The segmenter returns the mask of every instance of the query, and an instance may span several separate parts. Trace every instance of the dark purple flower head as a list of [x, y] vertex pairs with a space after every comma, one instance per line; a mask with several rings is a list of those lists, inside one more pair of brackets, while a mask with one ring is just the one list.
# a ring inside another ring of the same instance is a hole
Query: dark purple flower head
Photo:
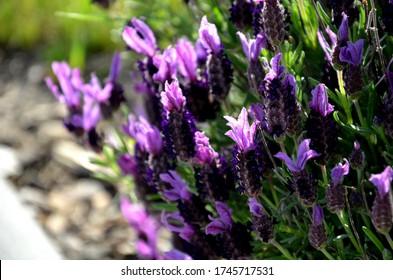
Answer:
[[361, 39], [354, 43], [353, 43], [349, 41], [347, 42], [347, 46], [342, 47], [340, 51], [340, 61], [350, 63], [355, 66], [359, 66], [363, 57], [363, 51], [364, 39]]
[[177, 173], [176, 171], [172, 170], [168, 170], [168, 173], [164, 173], [159, 176], [161, 180], [171, 185], [172, 189], [166, 190], [165, 189], [163, 193], [164, 197], [170, 201], [177, 201], [179, 200], [188, 201], [191, 199], [192, 193], [187, 190], [187, 188], [186, 184], [183, 180]]
[[72, 125], [76, 127], [81, 127], [87, 132], [91, 131], [98, 123], [102, 118], [99, 105], [89, 96], [85, 94], [84, 98], [83, 113], [81, 114], [76, 114], [72, 116], [71, 121]]
[[281, 65], [282, 53], [278, 53], [272, 58], [270, 62], [270, 67], [266, 60], [265, 61], [264, 63], [265, 65], [268, 69], [269, 70], [265, 77], [265, 80], [270, 81], [274, 80], [275, 79], [280, 79], [284, 75], [285, 67]]
[[318, 226], [322, 224], [324, 218], [323, 209], [322, 207], [318, 205], [314, 205], [313, 207], [312, 220], [313, 218], [312, 224], [313, 222], [313, 226]]
[[256, 132], [256, 128], [257, 122], [253, 122], [251, 126], [249, 125], [248, 116], [247, 110], [243, 107], [241, 112], [237, 120], [232, 117], [228, 116], [223, 117], [228, 121], [227, 126], [231, 127], [231, 130], [230, 130], [224, 134], [234, 140], [236, 144], [241, 151], [248, 151], [254, 147], [254, 140]]
[[153, 57], [153, 64], [157, 67], [158, 71], [158, 72], [153, 75], [153, 79], [161, 83], [165, 83], [167, 81], [171, 81], [176, 78], [177, 61], [176, 60], [176, 50], [169, 46], [169, 47], [165, 49], [162, 55], [158, 56], [157, 55]]
[[143, 54], [149, 57], [153, 57], [155, 53], [156, 48], [157, 48], [156, 44], [156, 40], [154, 35], [151, 29], [142, 21], [136, 18], [131, 19], [132, 26], [126, 26], [122, 34], [122, 38], [131, 49], [138, 53]]
[[393, 180], [393, 171], [391, 167], [387, 166], [383, 172], [379, 174], [372, 174], [369, 180], [371, 182], [378, 188], [378, 191], [381, 197], [383, 197], [387, 195], [389, 191], [391, 181]]
[[161, 221], [164, 226], [169, 230], [173, 232], [179, 233], [179, 236], [183, 239], [187, 241], [191, 241], [195, 233], [195, 232], [193, 228], [190, 224], [186, 223], [184, 219], [180, 214], [181, 213], [177, 212], [166, 214], [164, 210], [161, 214]]
[[344, 158], [345, 164], [340, 163], [331, 170], [331, 176], [333, 184], [336, 185], [340, 183], [342, 183], [344, 176], [348, 174], [349, 172], [349, 168], [350, 166], [348, 160]]
[[274, 156], [284, 161], [290, 171], [294, 172], [298, 172], [303, 170], [307, 161], [314, 157], [318, 156], [319, 154], [313, 150], [311, 150], [309, 146], [310, 144], [310, 139], [305, 139], [300, 143], [297, 156], [296, 163], [286, 154], [282, 152], [280, 152], [275, 155]]
[[328, 103], [328, 96], [326, 90], [326, 88], [324, 84], [320, 84], [316, 86], [316, 88], [311, 92], [312, 94], [312, 100], [309, 104], [310, 108], [315, 111], [322, 115], [321, 116], [325, 117], [329, 114], [334, 111], [334, 106]]
[[177, 59], [179, 71], [183, 77], [184, 77], [191, 81], [196, 81], [197, 79], [196, 71], [197, 69], [197, 54], [194, 47], [189, 41], [182, 39], [180, 39], [175, 47], [177, 55]]
[[332, 55], [336, 45], [337, 45], [337, 36], [328, 26], [325, 31], [328, 35], [330, 40], [330, 44], [328, 43], [323, 35], [322, 31], [318, 30], [317, 35], [319, 43], [321, 47], [325, 54], [327, 61], [331, 63], [332, 61]]
[[201, 21], [200, 27], [199, 30], [199, 37], [201, 42], [205, 48], [206, 49], [213, 53], [218, 54], [221, 52], [222, 47], [220, 39], [215, 24], [213, 24], [209, 23], [206, 16], [204, 16]]
[[164, 107], [168, 112], [175, 111], [182, 112], [186, 103], [186, 98], [185, 98], [181, 89], [179, 86], [179, 83], [177, 79], [174, 79], [170, 85], [166, 80], [165, 85], [165, 91], [161, 91], [161, 101]]
[[218, 218], [214, 218], [210, 216], [209, 217], [209, 218], [212, 222], [208, 224], [205, 230], [206, 234], [211, 234], [215, 235], [230, 231], [232, 228], [232, 210], [228, 208], [228, 207], [225, 203], [217, 201], [215, 204], [217, 212], [218, 212], [219, 216]]
[[113, 57], [111, 65], [110, 72], [109, 80], [111, 83], [115, 83], [117, 80], [120, 74], [121, 70], [121, 57], [119, 52], [116, 52]]
[[118, 165], [123, 175], [136, 175], [137, 173], [137, 164], [134, 157], [127, 153], [128, 154], [124, 154], [118, 157], [117, 162]]
[[192, 260], [192, 257], [187, 254], [176, 249], [173, 249], [169, 251], [164, 253], [164, 260]]
[[263, 212], [263, 208], [261, 204], [259, 203], [255, 197], [254, 197], [250, 199], [249, 200], [249, 206], [250, 212], [254, 215], [258, 217], [262, 216], [264, 214]]
[[99, 80], [96, 75], [93, 72], [91, 75], [91, 80], [89, 84], [86, 84], [82, 86], [82, 90], [85, 95], [89, 95], [92, 99], [99, 103], [104, 103], [108, 101], [111, 95], [111, 92], [113, 88], [113, 84], [111, 83], [107, 83], [104, 88], [102, 88]]
[[211, 164], [217, 157], [218, 159], [218, 153], [214, 151], [214, 150], [210, 145], [208, 136], [207, 138], [203, 132], [201, 132], [197, 131], [194, 136], [194, 138], [196, 146], [196, 152], [194, 158], [195, 163], [198, 164]]
[[338, 43], [342, 42], [346, 42], [349, 41], [349, 28], [348, 21], [348, 17], [343, 11], [342, 16], [342, 21], [338, 31], [338, 35], [337, 39]]
[[156, 126], [150, 124], [144, 117], [140, 116], [137, 122], [134, 117], [130, 115], [129, 117], [128, 124], [123, 126], [123, 131], [131, 137], [135, 139], [143, 150], [151, 154], [156, 155], [160, 154], [163, 148], [163, 144], [162, 139], [160, 132]]
[[250, 107], [248, 111], [248, 112], [253, 120], [258, 124], [256, 125], [260, 125], [263, 130], [267, 130], [267, 125], [265, 117], [265, 113], [263, 107], [260, 103], [253, 103]]
[[45, 80], [47, 85], [57, 99], [62, 103], [66, 104], [68, 108], [77, 108], [80, 106], [80, 102], [81, 94], [80, 89], [83, 84], [83, 81], [80, 74], [79, 68], [71, 69], [67, 62], [52, 62], [52, 69], [57, 78], [60, 85], [61, 93], [58, 86], [54, 84], [53, 80], [49, 76]]
[[240, 39], [242, 44], [243, 50], [250, 62], [251, 61], [257, 61], [259, 56], [262, 49], [267, 47], [268, 42], [265, 36], [265, 33], [262, 32], [257, 35], [255, 39], [247, 40], [245, 35], [239, 31], [237, 33]]
[[389, 84], [390, 93], [393, 94], [393, 71], [389, 70], [392, 68], [390, 68], [393, 62], [393, 58], [392, 58], [389, 63], [387, 69], [387, 71], [386, 72]]

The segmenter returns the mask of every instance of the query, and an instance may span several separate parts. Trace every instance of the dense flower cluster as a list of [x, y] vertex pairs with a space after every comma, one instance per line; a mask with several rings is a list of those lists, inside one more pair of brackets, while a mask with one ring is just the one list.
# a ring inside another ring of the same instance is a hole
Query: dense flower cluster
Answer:
[[[50, 78], [46, 79], [47, 85], [58, 100], [67, 106], [68, 114], [64, 122], [66, 128], [99, 153], [104, 149], [103, 157], [117, 175], [116, 180], [130, 186], [132, 202], [125, 198], [120, 201], [121, 210], [129, 223], [137, 232], [136, 248], [140, 259], [233, 259], [278, 258], [279, 253], [288, 258], [383, 258], [389, 245], [393, 250], [393, 242], [389, 234], [393, 224], [393, 208], [391, 186], [393, 161], [391, 139], [393, 135], [393, 58], [388, 64], [383, 56], [392, 55], [387, 48], [378, 49], [375, 36], [365, 36], [364, 26], [360, 25], [359, 13], [364, 7], [355, 1], [329, 1], [326, 8], [318, 3], [318, 13], [307, 0], [306, 7], [318, 20], [301, 19], [302, 13], [287, 1], [271, 0], [235, 0], [221, 17], [203, 16], [198, 23], [198, 38], [194, 43], [184, 38], [178, 39], [173, 46], [160, 49], [154, 33], [142, 19], [133, 18], [122, 32], [122, 37], [129, 50], [141, 56], [137, 63], [139, 78], [133, 77], [134, 90], [142, 95], [145, 107], [132, 113], [125, 101], [123, 88], [118, 81], [121, 69], [119, 53], [114, 57], [109, 76], [103, 86], [94, 73], [89, 83], [85, 83], [78, 68], [72, 70], [66, 62], [54, 62], [52, 68], [60, 86]], [[158, 245], [158, 232], [161, 226], [173, 233], [173, 251], [162, 253]], [[121, 143], [115, 143], [102, 133], [99, 126], [105, 120], [115, 127]], [[314, 38], [302, 39], [297, 28], [315, 32]], [[389, 18], [382, 16], [380, 25], [389, 33]], [[327, 74], [335, 76], [326, 83], [318, 82]], [[294, 21], [293, 27], [286, 28], [287, 17]], [[382, 15], [393, 6], [390, 2], [384, 6]], [[333, 18], [320, 11], [329, 8]]]

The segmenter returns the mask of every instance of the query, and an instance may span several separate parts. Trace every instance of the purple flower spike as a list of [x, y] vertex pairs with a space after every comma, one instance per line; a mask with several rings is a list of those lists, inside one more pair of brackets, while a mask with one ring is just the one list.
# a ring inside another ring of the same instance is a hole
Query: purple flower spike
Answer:
[[297, 159], [295, 164], [291, 158], [286, 154], [282, 152], [280, 152], [275, 155], [274, 156], [284, 161], [290, 171], [294, 172], [298, 172], [303, 170], [307, 161], [314, 157], [318, 156], [319, 154], [313, 150], [311, 150], [309, 146], [310, 144], [310, 139], [304, 139], [299, 146]]
[[277, 79], [281, 78], [284, 73], [285, 69], [285, 67], [281, 65], [282, 53], [279, 53], [273, 57], [270, 62], [270, 64], [271, 66], [268, 65], [266, 61], [265, 60], [265, 65], [269, 70], [265, 77], [265, 80], [272, 81], [272, 80], [277, 78]]
[[118, 165], [123, 175], [137, 175], [137, 164], [134, 157], [127, 153], [118, 157], [117, 162]]
[[150, 57], [154, 56], [156, 48], [157, 48], [156, 44], [156, 40], [154, 35], [150, 28], [142, 21], [133, 17], [132, 22], [133, 27], [127, 26], [124, 29], [122, 36], [123, 39], [130, 48], [136, 52]]
[[250, 212], [254, 215], [259, 217], [263, 215], [264, 214], [263, 211], [262, 205], [259, 203], [255, 197], [254, 197], [249, 200], [249, 204]]
[[340, 183], [342, 183], [344, 176], [348, 174], [349, 172], [349, 168], [350, 166], [348, 160], [344, 158], [345, 164], [340, 163], [335, 167], [332, 169], [331, 174], [333, 184], [336, 185]]
[[313, 220], [313, 226], [318, 226], [322, 224], [323, 222], [324, 216], [323, 212], [323, 208], [322, 207], [318, 205], [314, 205], [313, 208], [313, 212], [312, 216]]
[[167, 82], [165, 82], [165, 91], [161, 92], [161, 101], [166, 111], [173, 111], [175, 110], [181, 112], [183, 111], [186, 101], [186, 100], [180, 87], [179, 88], [179, 83], [177, 79], [176, 79], [170, 84]]
[[110, 98], [112, 89], [113, 89], [113, 84], [111, 83], [107, 83], [104, 88], [102, 88], [100, 82], [97, 77], [93, 72], [91, 75], [91, 79], [90, 84], [87, 84], [82, 87], [82, 91], [87, 95], [88, 95], [97, 102], [100, 103], [105, 103]]
[[239, 31], [237, 33], [240, 39], [242, 44], [243, 50], [250, 62], [251, 61], [257, 61], [259, 56], [262, 49], [267, 47], [268, 42], [265, 36], [265, 33], [262, 32], [257, 35], [255, 39], [247, 40], [244, 34]]
[[215, 235], [230, 231], [232, 228], [232, 212], [225, 203], [217, 201], [215, 204], [216, 205], [216, 209], [219, 215], [219, 218], [212, 218], [210, 215], [209, 218], [212, 222], [207, 226], [205, 230], [206, 234], [211, 234]]
[[348, 17], [343, 11], [342, 16], [342, 21], [338, 31], [338, 42], [344, 42], [349, 41], [349, 28], [348, 21]]
[[171, 249], [173, 250], [164, 253], [164, 259], [167, 260], [193, 260], [192, 257], [185, 253], [175, 249]]
[[202, 19], [199, 30], [199, 37], [201, 41], [201, 42], [205, 48], [216, 54], [219, 54], [222, 48], [221, 42], [219, 37], [218, 34], [216, 26], [213, 24], [209, 23], [206, 16], [205, 15]]
[[197, 79], [196, 73], [197, 65], [197, 54], [192, 44], [184, 39], [180, 39], [177, 44], [175, 48], [176, 49], [178, 66], [179, 67], [179, 71], [183, 76], [191, 81], [196, 81]]
[[163, 54], [160, 56], [154, 56], [153, 61], [154, 65], [158, 68], [158, 72], [157, 73], [153, 75], [153, 79], [161, 83], [165, 83], [168, 79], [170, 81], [176, 78], [176, 68], [177, 64], [176, 59], [176, 50], [169, 46], [168, 48], [164, 50]]
[[218, 153], [214, 151], [214, 150], [210, 145], [208, 136], [207, 138], [203, 132], [201, 132], [197, 131], [194, 136], [194, 138], [196, 146], [196, 153], [194, 157], [194, 160], [196, 164], [211, 164], [217, 157], [218, 159]]
[[334, 106], [328, 103], [328, 96], [326, 90], [326, 88], [324, 84], [318, 84], [315, 89], [311, 92], [313, 97], [312, 101], [309, 104], [310, 108], [315, 111], [320, 113], [324, 118], [334, 110]]
[[181, 199], [185, 201], [189, 201], [191, 198], [192, 194], [187, 190], [186, 185], [182, 178], [178, 175], [176, 171], [170, 170], [169, 169], [168, 173], [164, 173], [159, 176], [161, 180], [165, 182], [170, 184], [172, 187], [172, 189], [166, 190], [163, 193], [166, 199], [170, 201], [176, 201]]
[[234, 140], [236, 144], [241, 151], [246, 151], [254, 147], [254, 140], [256, 132], [256, 128], [257, 122], [253, 122], [251, 126], [249, 125], [248, 116], [247, 110], [243, 107], [241, 112], [237, 120], [232, 117], [228, 116], [223, 117], [228, 121], [227, 126], [231, 127], [231, 130], [230, 130], [224, 134]]
[[[161, 221], [164, 226], [169, 230], [173, 232], [179, 233], [179, 236], [183, 239], [187, 241], [191, 241], [195, 233], [194, 229], [193, 228], [190, 224], [186, 223], [184, 219], [180, 214], [181, 213], [177, 212], [166, 214], [164, 210], [161, 214]], [[169, 223], [171, 219], [175, 223], [173, 224]]]
[[332, 62], [332, 58], [331, 56], [337, 43], [337, 36], [328, 26], [326, 29], [326, 33], [327, 33], [330, 39], [330, 44], [328, 43], [323, 35], [322, 31], [318, 30], [317, 35], [319, 43], [325, 54], [326, 58], [329, 61], [327, 62]]
[[110, 82], [114, 83], [118, 78], [120, 74], [121, 68], [121, 57], [119, 52], [116, 52], [113, 57], [110, 70], [110, 74], [109, 78]]
[[359, 66], [363, 57], [363, 51], [364, 39], [359, 39], [354, 45], [352, 42], [348, 41], [347, 43], [348, 47], [342, 47], [340, 51], [340, 61], [350, 63], [355, 66]]
[[391, 167], [387, 166], [383, 172], [379, 174], [372, 174], [369, 180], [371, 182], [378, 188], [379, 194], [383, 197], [389, 192], [390, 184], [393, 179], [393, 171]]

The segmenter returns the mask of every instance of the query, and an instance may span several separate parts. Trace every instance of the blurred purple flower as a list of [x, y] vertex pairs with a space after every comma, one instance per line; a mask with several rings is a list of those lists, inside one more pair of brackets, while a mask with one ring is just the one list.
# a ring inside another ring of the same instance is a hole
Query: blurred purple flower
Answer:
[[218, 55], [221, 51], [222, 47], [220, 39], [218, 35], [217, 29], [215, 25], [208, 22], [207, 18], [208, 17], [204, 16], [201, 21], [200, 27], [199, 30], [199, 37], [201, 42], [205, 48], [212, 52]]
[[378, 191], [381, 197], [383, 197], [387, 195], [389, 191], [391, 181], [393, 180], [393, 171], [391, 167], [387, 166], [382, 173], [378, 174], [372, 174], [369, 180], [371, 182], [378, 188]]
[[263, 208], [262, 206], [255, 197], [249, 199], [249, 206], [250, 212], [254, 215], [258, 217], [262, 216], [264, 214], [263, 212]]
[[185, 98], [181, 89], [179, 86], [179, 83], [177, 79], [174, 79], [170, 85], [167, 80], [165, 83], [165, 91], [161, 91], [161, 101], [165, 109], [166, 110], [170, 112], [175, 110], [181, 112], [183, 111], [186, 102], [186, 98]]
[[214, 149], [210, 146], [209, 139], [203, 132], [197, 131], [194, 136], [196, 147], [196, 153], [194, 157], [194, 160], [196, 164], [211, 164], [217, 157], [218, 159], [218, 153], [214, 151]]
[[87, 132], [91, 131], [98, 123], [101, 119], [102, 118], [100, 108], [98, 104], [91, 97], [87, 95], [84, 96], [84, 101], [83, 110], [82, 114], [76, 114], [72, 115], [71, 120], [72, 125], [76, 127], [81, 127]]
[[323, 208], [322, 207], [318, 205], [314, 205], [313, 207], [312, 220], [313, 218], [312, 224], [313, 222], [313, 226], [318, 226], [322, 224], [323, 222], [324, 216], [323, 212]]
[[176, 56], [176, 50], [169, 46], [164, 51], [162, 55], [157, 55], [153, 57], [153, 64], [157, 67], [158, 71], [158, 72], [153, 75], [153, 79], [161, 83], [165, 83], [167, 81], [171, 81], [176, 78], [176, 69], [177, 65]]
[[131, 19], [132, 26], [126, 26], [123, 31], [122, 36], [123, 39], [130, 48], [136, 52], [150, 57], [154, 56], [156, 48], [157, 48], [156, 44], [156, 40], [154, 35], [151, 29], [142, 21], [136, 18]]
[[112, 60], [110, 71], [109, 81], [114, 84], [117, 80], [120, 74], [121, 70], [121, 60], [120, 53], [118, 52], [116, 52], [113, 57]]
[[266, 130], [267, 128], [266, 120], [265, 117], [265, 113], [262, 104], [258, 103], [253, 103], [250, 107], [248, 111], [248, 112], [253, 120], [258, 124], [256, 125], [260, 125], [263, 130]]
[[188, 201], [191, 199], [192, 193], [187, 190], [186, 184], [183, 180], [177, 173], [176, 171], [172, 170], [168, 170], [168, 173], [163, 173], [159, 176], [161, 180], [171, 185], [172, 189], [166, 190], [163, 191], [163, 193], [164, 197], [170, 201], [175, 201], [179, 200]]
[[111, 92], [113, 88], [113, 84], [111, 83], [107, 83], [104, 88], [102, 88], [99, 80], [96, 75], [93, 72], [91, 75], [91, 80], [89, 84], [86, 84], [82, 86], [82, 90], [84, 94], [89, 96], [95, 101], [99, 103], [104, 103], [109, 100], [110, 96], [111, 96]]
[[211, 234], [215, 235], [230, 231], [232, 228], [232, 210], [228, 208], [228, 207], [225, 203], [217, 201], [215, 204], [217, 212], [218, 212], [219, 216], [218, 218], [214, 218], [210, 216], [209, 217], [209, 218], [212, 222], [208, 224], [205, 230], [206, 234]]
[[290, 171], [294, 172], [298, 172], [303, 170], [307, 161], [314, 157], [318, 156], [319, 154], [313, 150], [311, 150], [309, 146], [310, 144], [310, 139], [305, 139], [300, 143], [297, 156], [296, 163], [294, 163], [292, 159], [286, 154], [282, 152], [280, 152], [275, 155], [274, 156], [284, 161]]
[[238, 30], [237, 34], [241, 41], [244, 53], [245, 53], [249, 61], [254, 61], [258, 60], [258, 58], [262, 49], [267, 47], [268, 42], [263, 32], [259, 33], [256, 37], [256, 39], [247, 40], [245, 35], [239, 31]]
[[[179, 236], [183, 239], [190, 242], [193, 237], [195, 233], [195, 232], [193, 228], [190, 224], [186, 223], [184, 219], [180, 214], [181, 213], [177, 212], [166, 214], [165, 211], [162, 211], [161, 216], [161, 221], [164, 226], [169, 230], [173, 232], [179, 233]], [[172, 219], [173, 223], [170, 223]]]
[[194, 47], [190, 42], [183, 39], [180, 39], [177, 44], [175, 48], [176, 49], [178, 66], [179, 67], [179, 71], [183, 76], [191, 81], [196, 81], [197, 79], [196, 73], [197, 67], [197, 54]]
[[313, 97], [311, 102], [309, 104], [310, 108], [315, 111], [321, 114], [321, 116], [325, 117], [329, 114], [334, 111], [334, 106], [328, 103], [328, 96], [326, 90], [326, 88], [324, 84], [320, 84], [315, 87], [315, 89], [311, 91]]
[[350, 166], [348, 160], [345, 158], [344, 157], [345, 164], [340, 163], [331, 170], [331, 176], [333, 184], [336, 185], [340, 183], [342, 183], [344, 176], [348, 174], [349, 172], [349, 168]]
[[123, 175], [136, 175], [137, 173], [137, 164], [134, 157], [127, 153], [127, 154], [120, 155], [117, 159], [117, 163]]
[[175, 249], [171, 249], [173, 250], [164, 253], [164, 260], [192, 260], [192, 257], [185, 253]]
[[347, 42], [347, 46], [342, 47], [340, 51], [340, 61], [350, 63], [355, 66], [361, 65], [360, 64], [363, 57], [363, 51], [364, 39], [361, 39], [354, 43], [353, 43], [349, 41]]
[[202, 64], [206, 63], [207, 59], [207, 52], [200, 39], [199, 38], [196, 42], [195, 49], [196, 54], [198, 63]]
[[256, 132], [256, 128], [257, 122], [253, 122], [251, 126], [249, 125], [248, 116], [247, 110], [243, 107], [239, 116], [237, 120], [232, 117], [228, 116], [223, 117], [228, 121], [227, 126], [231, 127], [231, 130], [230, 130], [224, 134], [234, 140], [236, 144], [241, 151], [246, 151], [254, 147], [254, 140]]

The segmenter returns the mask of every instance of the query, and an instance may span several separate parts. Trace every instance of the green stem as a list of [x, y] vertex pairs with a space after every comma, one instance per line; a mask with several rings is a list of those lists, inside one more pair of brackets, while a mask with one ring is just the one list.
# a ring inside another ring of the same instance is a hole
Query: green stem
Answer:
[[354, 99], [353, 102], [355, 106], [358, 116], [359, 119], [362, 127], [367, 127], [366, 121], [365, 120], [361, 111], [361, 109], [359, 105], [358, 99]]
[[353, 234], [350, 226], [349, 225], [344, 211], [340, 211], [337, 215], [348, 236], [353, 244], [360, 254], [364, 254], [363, 253]]
[[295, 258], [290, 254], [288, 250], [281, 246], [275, 239], [272, 239], [268, 242], [274, 246], [289, 260], [295, 260]]
[[273, 179], [272, 181], [272, 177], [271, 174], [268, 178], [269, 185], [272, 193], [273, 197], [276, 207], [278, 207], [279, 203], [279, 201], [276, 189], [275, 190]]
[[386, 233], [384, 234], [392, 250], [393, 250], [393, 241], [389, 234], [390, 233]]
[[340, 100], [344, 108], [346, 114], [347, 120], [347, 121], [349, 124], [353, 124], [352, 114], [351, 113], [349, 104], [347, 96], [345, 91], [343, 79], [343, 75], [342, 71], [337, 71], [338, 80], [339, 86], [339, 90], [341, 94], [339, 97]]
[[323, 249], [318, 249], [330, 260], [335, 260], [329, 252], [327, 252], [325, 248], [321, 248]]
[[324, 183], [324, 187], [327, 187], [329, 183], [328, 180], [327, 174], [326, 167], [325, 165], [321, 165], [321, 169]]

